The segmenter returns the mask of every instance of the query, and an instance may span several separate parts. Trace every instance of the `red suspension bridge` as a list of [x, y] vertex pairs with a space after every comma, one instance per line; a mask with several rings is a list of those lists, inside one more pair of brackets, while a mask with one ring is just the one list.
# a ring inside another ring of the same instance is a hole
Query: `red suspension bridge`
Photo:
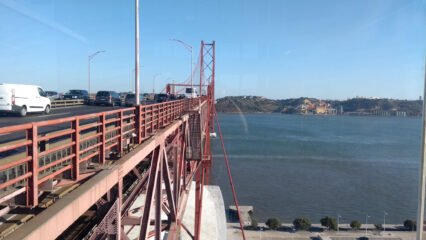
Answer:
[[[11, 126], [0, 128], [1, 143], [0, 148], [0, 214], [5, 220], [0, 226], [0, 238], [14, 239], [181, 239], [184, 234], [191, 239], [202, 239], [203, 220], [203, 191], [209, 183], [211, 167], [213, 162], [210, 144], [210, 134], [215, 131], [214, 123], [216, 115], [214, 105], [215, 67], [215, 42], [207, 43], [201, 42], [200, 57], [195, 72], [199, 73], [199, 82], [196, 86], [199, 90], [199, 97], [120, 109], [109, 111]], [[193, 218], [189, 226], [183, 222], [184, 215], [190, 204], [194, 205]], [[169, 92], [188, 83], [168, 85], [166, 89]], [[195, 196], [190, 198], [191, 190]]]

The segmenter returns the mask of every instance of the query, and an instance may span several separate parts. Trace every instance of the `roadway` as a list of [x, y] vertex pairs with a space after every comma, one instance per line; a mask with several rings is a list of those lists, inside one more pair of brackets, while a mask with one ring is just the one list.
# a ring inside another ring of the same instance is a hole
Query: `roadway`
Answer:
[[9, 126], [22, 124], [26, 123], [43, 121], [80, 115], [95, 113], [116, 109], [123, 108], [121, 107], [100, 106], [86, 105], [79, 106], [71, 107], [56, 109], [52, 109], [50, 113], [46, 115], [41, 113], [30, 113], [25, 117], [21, 117], [16, 115], [10, 114], [0, 113], [0, 128]]
[[[283, 224], [282, 228], [275, 230], [269, 230], [264, 223], [258, 223], [262, 230], [255, 230], [245, 229], [245, 235], [247, 239], [256, 240], [264, 240], [268, 239], [281, 240], [297, 240], [320, 239], [320, 235], [322, 239], [345, 240], [356, 240], [364, 236], [368, 237], [368, 239], [377, 240], [416, 240], [416, 231], [397, 230], [405, 228], [403, 226], [394, 224], [386, 224], [386, 231], [376, 230], [374, 224], [369, 224], [367, 234], [365, 234], [364, 225], [362, 226], [360, 230], [352, 230], [348, 224], [340, 224], [340, 231], [328, 231], [320, 224], [312, 224], [312, 228], [308, 231], [289, 231], [293, 228], [293, 224]], [[243, 240], [238, 223], [227, 223], [227, 239], [239, 240]]]

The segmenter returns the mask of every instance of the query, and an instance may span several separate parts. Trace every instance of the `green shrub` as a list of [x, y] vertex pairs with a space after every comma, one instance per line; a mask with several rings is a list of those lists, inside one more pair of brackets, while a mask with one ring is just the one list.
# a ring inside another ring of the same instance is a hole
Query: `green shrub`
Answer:
[[293, 226], [294, 224], [295, 229], [300, 230], [309, 230], [311, 226], [311, 223], [309, 219], [305, 218], [298, 218], [293, 221]]
[[336, 219], [328, 216], [325, 217], [320, 220], [321, 225], [328, 228], [330, 231], [330, 229], [337, 230], [337, 226]]
[[277, 218], [269, 218], [266, 222], [265, 224], [271, 229], [274, 230], [279, 229], [277, 228], [281, 227], [281, 221]]
[[416, 221], [408, 219], [406, 220], [405, 220], [403, 224], [405, 225], [403, 226], [410, 230], [413, 231], [417, 230], [416, 229]]
[[360, 229], [361, 225], [361, 223], [355, 220], [353, 221], [351, 221], [350, 226], [352, 229], [356, 230]]

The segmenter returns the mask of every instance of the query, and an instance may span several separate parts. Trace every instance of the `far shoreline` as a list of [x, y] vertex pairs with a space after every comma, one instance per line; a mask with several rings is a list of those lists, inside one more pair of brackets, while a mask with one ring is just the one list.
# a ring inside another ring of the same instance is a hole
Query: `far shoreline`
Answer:
[[344, 116], [353, 117], [367, 117], [382, 118], [403, 119], [413, 119], [422, 118], [422, 116], [409, 116], [403, 117], [389, 116], [371, 115], [351, 114], [300, 114], [291, 114], [287, 113], [271, 112], [218, 112], [220, 111], [216, 112], [219, 114], [240, 115], [246, 115], [250, 114], [255, 115], [277, 115], [298, 116], [308, 116], [329, 117], [346, 117]]

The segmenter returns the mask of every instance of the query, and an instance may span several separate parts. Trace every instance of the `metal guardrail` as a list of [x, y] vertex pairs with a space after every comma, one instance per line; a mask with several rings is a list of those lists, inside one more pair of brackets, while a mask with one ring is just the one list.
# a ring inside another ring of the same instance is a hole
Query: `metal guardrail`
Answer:
[[195, 108], [200, 103], [200, 99], [187, 99], [120, 109], [104, 112], [31, 123], [0, 128], [0, 134], [4, 140], [10, 134], [16, 137], [0, 145], [0, 155], [4, 156], [0, 162], [0, 194], [16, 189], [25, 187], [27, 192], [26, 206], [38, 206], [38, 185], [67, 172], [70, 178], [77, 181], [81, 178], [79, 164], [97, 158], [99, 164], [105, 164], [107, 152], [123, 153], [124, 149], [129, 143], [140, 144], [160, 129], [166, 126], [182, 116], [190, 110]]
[[83, 105], [85, 104], [85, 101], [82, 99], [76, 99], [74, 100], [53, 100], [51, 103], [51, 107], [54, 108], [68, 107], [72, 106]]

